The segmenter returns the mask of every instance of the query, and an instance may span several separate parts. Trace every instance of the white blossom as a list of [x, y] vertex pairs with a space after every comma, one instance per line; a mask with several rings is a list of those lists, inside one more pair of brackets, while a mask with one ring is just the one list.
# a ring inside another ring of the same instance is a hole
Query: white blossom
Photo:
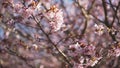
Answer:
[[104, 26], [102, 25], [98, 25], [96, 24], [94, 25], [95, 29], [95, 33], [99, 35], [102, 35], [104, 32]]

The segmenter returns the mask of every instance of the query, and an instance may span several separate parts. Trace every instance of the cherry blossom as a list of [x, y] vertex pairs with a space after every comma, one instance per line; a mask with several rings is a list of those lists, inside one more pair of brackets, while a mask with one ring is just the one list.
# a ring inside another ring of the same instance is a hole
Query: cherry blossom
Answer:
[[[62, 10], [57, 8], [57, 7], [54, 6], [52, 7], [51, 8], [47, 13], [48, 19], [51, 21], [49, 22], [54, 31], [56, 31], [60, 30], [60, 29], [62, 26], [64, 22], [63, 18], [63, 14]], [[53, 8], [53, 9], [52, 10], [52, 8]]]

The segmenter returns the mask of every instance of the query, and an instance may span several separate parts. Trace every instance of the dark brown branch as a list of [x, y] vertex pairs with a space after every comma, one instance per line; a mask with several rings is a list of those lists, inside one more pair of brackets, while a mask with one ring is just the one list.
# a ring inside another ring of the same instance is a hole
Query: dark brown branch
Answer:
[[[106, 3], [105, 0], [102, 0], [102, 4], [104, 9], [104, 14], [105, 20], [104, 18], [104, 23], [109, 29], [113, 29], [111, 27], [109, 24], [107, 16], [108, 16], [107, 13]], [[114, 35], [112, 30], [110, 30], [109, 33], [110, 37], [111, 35], [112, 40], [116, 42], [117, 43], [119, 42], [117, 41], [115, 36], [116, 35]]]
[[86, 20], [85, 21], [84, 27], [81, 33], [81, 35], [85, 35], [84, 34], [87, 28], [87, 24], [89, 20], [89, 15], [85, 9], [85, 8], [82, 7], [78, 1], [75, 1], [75, 2], [79, 7], [81, 9], [82, 13]]
[[111, 7], [114, 12], [113, 19], [111, 23], [111, 26], [109, 27], [112, 27], [114, 23], [116, 17], [118, 19], [118, 23], [119, 23], [119, 19], [117, 15], [118, 7], [119, 9], [119, 3], [117, 7], [116, 5], [116, 10], [115, 10], [113, 5], [112, 4], [111, 0], [108, 1], [111, 3], [109, 3]]
[[108, 27], [110, 27], [107, 16], [109, 16], [107, 14], [107, 10], [105, 0], [102, 0], [102, 3], [104, 11], [104, 18], [105, 16], [104, 24]]
[[56, 44], [54, 44], [50, 38], [49, 37], [49, 36], [44, 30], [41, 26], [40, 22], [33, 16], [35, 15], [32, 15], [32, 16], [36, 23], [39, 27], [40, 29], [45, 35], [50, 42], [56, 49], [64, 58], [66, 61], [70, 66], [71, 68], [73, 66], [70, 62], [68, 57], [58, 48]]

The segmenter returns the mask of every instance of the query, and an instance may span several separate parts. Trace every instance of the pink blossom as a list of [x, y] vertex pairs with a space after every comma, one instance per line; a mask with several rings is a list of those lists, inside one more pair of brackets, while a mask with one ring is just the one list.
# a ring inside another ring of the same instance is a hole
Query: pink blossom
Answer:
[[63, 13], [61, 9], [60, 10], [56, 8], [54, 9], [56, 10], [51, 10], [47, 12], [47, 18], [52, 22], [49, 22], [53, 30], [56, 31], [60, 30], [60, 29], [62, 26], [64, 21], [63, 18]]

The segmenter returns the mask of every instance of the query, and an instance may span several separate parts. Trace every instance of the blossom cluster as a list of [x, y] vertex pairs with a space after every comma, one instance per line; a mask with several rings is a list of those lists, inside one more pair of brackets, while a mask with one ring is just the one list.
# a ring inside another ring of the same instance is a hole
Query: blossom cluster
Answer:
[[62, 26], [64, 22], [63, 18], [63, 14], [62, 10], [57, 8], [56, 6], [52, 6], [49, 11], [48, 11], [46, 15], [47, 15], [47, 19], [48, 18], [50, 22], [49, 23], [53, 30], [56, 31], [60, 30], [60, 29]]
[[84, 68], [89, 66], [93, 67], [98, 61], [99, 59], [100, 61], [101, 57], [96, 56], [95, 46], [93, 45], [86, 45], [82, 43], [80, 45], [77, 41], [77, 43], [69, 46], [69, 50], [71, 51], [68, 51], [69, 57], [70, 55], [73, 59], [74, 57], [74, 68]]

